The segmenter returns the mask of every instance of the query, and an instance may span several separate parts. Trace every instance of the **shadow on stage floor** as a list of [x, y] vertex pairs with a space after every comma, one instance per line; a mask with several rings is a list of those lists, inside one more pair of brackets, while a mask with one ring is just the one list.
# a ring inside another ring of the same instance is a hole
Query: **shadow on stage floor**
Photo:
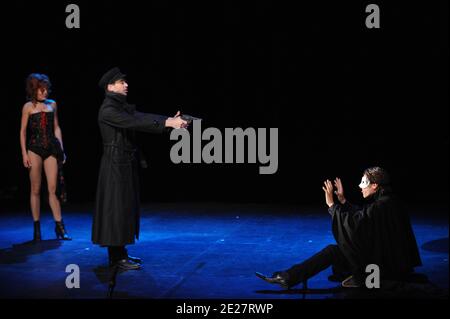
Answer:
[[35, 242], [31, 240], [18, 244], [13, 244], [11, 248], [0, 249], [0, 264], [16, 264], [23, 263], [27, 262], [28, 258], [33, 255], [41, 254], [47, 251], [57, 249], [61, 246], [61, 242], [55, 238], [51, 240], [46, 240], [39, 242]]

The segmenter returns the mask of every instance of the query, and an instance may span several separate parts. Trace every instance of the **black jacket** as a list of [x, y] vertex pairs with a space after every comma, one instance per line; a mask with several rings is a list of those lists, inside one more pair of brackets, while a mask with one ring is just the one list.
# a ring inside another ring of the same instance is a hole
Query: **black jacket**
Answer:
[[380, 191], [373, 195], [368, 204], [359, 209], [347, 202], [343, 205], [335, 204], [328, 210], [332, 217], [332, 231], [337, 243], [350, 265], [353, 274], [359, 276], [365, 273], [365, 269], [368, 264], [375, 264], [379, 266], [381, 278], [397, 278], [410, 273], [414, 267], [422, 265], [416, 241], [408, 215], [390, 191]]
[[126, 103], [126, 96], [110, 92], [107, 92], [98, 114], [98, 121], [103, 143], [103, 152], [100, 167], [92, 232], [92, 242], [104, 246], [121, 246], [134, 243], [135, 239], [139, 239], [139, 183], [137, 159], [137, 152], [135, 140], [135, 131], [155, 133], [162, 133], [165, 129], [166, 116], [138, 112], [133, 105]]

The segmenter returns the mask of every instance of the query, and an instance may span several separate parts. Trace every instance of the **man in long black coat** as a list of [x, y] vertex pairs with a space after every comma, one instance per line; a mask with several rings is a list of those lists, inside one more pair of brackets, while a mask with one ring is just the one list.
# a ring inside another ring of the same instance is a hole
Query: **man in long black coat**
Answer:
[[117, 68], [113, 68], [103, 75], [99, 83], [100, 87], [105, 90], [105, 97], [98, 114], [98, 121], [103, 143], [103, 153], [98, 180], [95, 209], [92, 232], [92, 241], [96, 244], [108, 247], [110, 265], [117, 265], [123, 269], [139, 269], [141, 262], [139, 258], [128, 256], [125, 246], [134, 243], [139, 237], [139, 181], [137, 161], [137, 153], [135, 141], [135, 131], [154, 133], [161, 133], [167, 128], [182, 128], [188, 124], [177, 115], [172, 118], [166, 116], [137, 112], [135, 106], [127, 103], [127, 98], [128, 85], [125, 80], [125, 75]]
[[421, 261], [417, 245], [408, 215], [401, 206], [392, 191], [387, 173], [383, 168], [375, 167], [365, 170], [360, 186], [363, 197], [369, 201], [361, 210], [346, 201], [340, 179], [335, 179], [336, 192], [339, 203], [334, 202], [332, 181], [326, 181], [323, 188], [326, 200], [332, 220], [332, 229], [337, 245], [330, 245], [306, 260], [284, 271], [275, 272], [270, 278], [257, 272], [257, 276], [268, 282], [278, 284], [285, 288], [291, 287], [303, 282], [305, 284], [308, 279], [332, 265], [334, 275], [330, 279], [339, 280], [347, 279], [342, 282], [343, 287], [358, 287], [364, 285], [365, 273], [367, 265], [376, 264], [379, 268], [381, 278], [399, 280], [407, 278], [414, 268], [421, 265]]

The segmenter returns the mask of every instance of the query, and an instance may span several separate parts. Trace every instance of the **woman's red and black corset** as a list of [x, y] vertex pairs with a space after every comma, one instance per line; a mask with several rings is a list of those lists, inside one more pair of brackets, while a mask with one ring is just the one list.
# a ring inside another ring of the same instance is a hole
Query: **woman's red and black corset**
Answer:
[[39, 148], [39, 149], [47, 151], [54, 147], [55, 142], [56, 138], [54, 134], [54, 112], [38, 112], [30, 115], [29, 120], [29, 131], [28, 148], [31, 149]]

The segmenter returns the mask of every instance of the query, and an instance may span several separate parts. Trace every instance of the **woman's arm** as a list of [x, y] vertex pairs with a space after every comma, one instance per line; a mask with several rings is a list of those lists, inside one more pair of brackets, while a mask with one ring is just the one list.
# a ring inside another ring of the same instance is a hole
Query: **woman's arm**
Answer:
[[62, 149], [64, 151], [62, 135], [61, 127], [60, 129], [57, 113], [57, 106], [56, 102], [52, 102], [52, 107], [54, 111], [54, 133], [56, 137], [59, 141]]
[[21, 123], [20, 132], [20, 144], [22, 153], [23, 161], [24, 166], [27, 168], [31, 167], [31, 164], [28, 157], [27, 153], [26, 144], [26, 136], [28, 120], [29, 116], [30, 106], [29, 102], [25, 104], [24, 105], [22, 109]]

